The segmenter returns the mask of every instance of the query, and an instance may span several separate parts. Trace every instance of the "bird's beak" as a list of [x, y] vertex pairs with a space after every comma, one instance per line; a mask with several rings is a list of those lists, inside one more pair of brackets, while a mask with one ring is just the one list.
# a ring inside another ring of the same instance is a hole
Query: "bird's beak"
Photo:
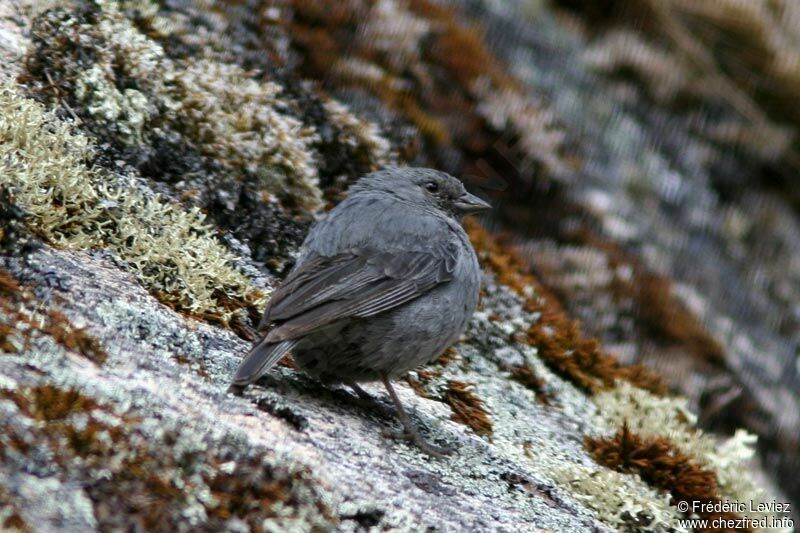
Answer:
[[469, 193], [464, 193], [454, 204], [457, 210], [462, 214], [472, 214], [491, 209], [491, 205], [478, 197]]

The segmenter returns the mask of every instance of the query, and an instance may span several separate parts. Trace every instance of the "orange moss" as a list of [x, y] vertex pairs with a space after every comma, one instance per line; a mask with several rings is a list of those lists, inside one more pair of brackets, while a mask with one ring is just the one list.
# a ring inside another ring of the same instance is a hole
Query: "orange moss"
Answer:
[[11, 500], [11, 497], [6, 488], [0, 485], [0, 509], [5, 508], [6, 512], [10, 509], [11, 513], [0, 523], [0, 530], [5, 531], [12, 531], [22, 533], [30, 533], [32, 530], [17, 512], [16, 507]]
[[364, 17], [366, 13], [367, 5], [360, 1], [322, 0], [311, 2], [303, 0], [292, 0], [291, 5], [293, 13], [287, 28], [291, 35], [294, 45], [302, 49], [302, 58], [306, 63], [305, 70], [323, 77], [346, 53], [347, 43], [351, 43], [356, 30], [355, 21]]
[[429, 398], [430, 396], [428, 392], [423, 383], [419, 380], [412, 377], [409, 373], [404, 379], [418, 396], [425, 398]]
[[[467, 218], [464, 222], [465, 228], [482, 264], [490, 268], [499, 283], [510, 288], [519, 295], [526, 297], [524, 304], [527, 311], [542, 311], [546, 309], [553, 313], [563, 313], [563, 309], [557, 299], [530, 272], [530, 266], [512, 246], [507, 235], [492, 235], [473, 218]], [[531, 288], [535, 292], [535, 296], [526, 296]]]
[[29, 416], [41, 421], [52, 421], [61, 420], [76, 412], [87, 412], [99, 407], [96, 402], [73, 389], [64, 390], [51, 385], [43, 384], [30, 389], [30, 398], [28, 402], [18, 400], [17, 405]]
[[[585, 446], [598, 463], [620, 472], [636, 473], [646, 482], [655, 488], [671, 493], [674, 506], [686, 502], [691, 506], [693, 502], [704, 503], [713, 503], [721, 501], [718, 491], [716, 474], [694, 462], [691, 457], [681, 452], [667, 438], [644, 438], [631, 432], [625, 424], [613, 437], [607, 438], [585, 437]], [[740, 518], [728, 512], [718, 515], [706, 513], [700, 513], [711, 522], [714, 517]], [[704, 529], [701, 531], [721, 531], [717, 529]], [[753, 531], [750, 529], [739, 529], [738, 531]]]
[[[285, 507], [296, 507], [305, 504], [293, 495], [292, 486], [296, 483], [304, 483], [309, 473], [308, 469], [299, 470], [290, 475], [263, 464], [260, 457], [253, 457], [238, 463], [232, 473], [219, 473], [220, 461], [214, 464], [215, 475], [207, 480], [208, 486], [216, 500], [216, 504], [208, 505], [207, 510], [211, 520], [209, 525], [219, 524], [218, 529], [224, 529], [223, 524], [227, 524], [232, 517], [244, 521], [251, 531], [263, 531], [263, 520], [276, 516], [275, 504], [281, 504]], [[324, 501], [319, 500], [314, 503], [318, 511], [333, 524], [338, 523], [338, 518]]]
[[[179, 435], [169, 431], [160, 437], [139, 435], [141, 419], [128, 415], [119, 416], [120, 424], [110, 424], [92, 414], [99, 410], [108, 411], [105, 407], [78, 391], [45, 385], [0, 391], [0, 397], [13, 401], [18, 407], [21, 415], [41, 422], [25, 429], [25, 437], [35, 442], [37, 449], [46, 448], [55, 464], [69, 467], [72, 475], [79, 477], [87, 495], [94, 503], [94, 514], [100, 530], [117, 530], [124, 524], [139, 523], [146, 530], [175, 530], [184, 518], [180, 512], [197, 483], [191, 472], [199, 472], [217, 500], [206, 502], [206, 510], [210, 520], [199, 529], [218, 530], [223, 529], [222, 521], [236, 517], [247, 523], [251, 530], [258, 531], [264, 519], [274, 516], [273, 504], [302, 505], [290, 497], [292, 485], [296, 482], [306, 483], [300, 474], [290, 475], [262, 464], [260, 455], [238, 463], [232, 473], [221, 473], [220, 466], [231, 459], [206, 452], [177, 453], [172, 449]], [[0, 462], [6, 452], [4, 446], [8, 445], [23, 453], [30, 453], [30, 448], [20, 436], [10, 430], [0, 434]], [[79, 413], [87, 415], [87, 419], [75, 425], [69, 417]], [[333, 521], [333, 514], [320, 501], [317, 508]]]
[[418, 370], [417, 374], [423, 382], [428, 383], [439, 377], [441, 377], [442, 373], [441, 369], [425, 369], [423, 370]]
[[468, 426], [479, 435], [487, 436], [492, 434], [493, 430], [493, 425], [484, 407], [483, 401], [469, 389], [473, 385], [453, 380], [448, 380], [446, 389], [443, 396], [443, 400], [450, 406], [453, 412], [451, 419], [457, 422]]
[[373, 89], [389, 107], [402, 113], [410, 122], [416, 126], [426, 139], [438, 145], [448, 145], [452, 140], [451, 136], [442, 120], [434, 114], [420, 106], [417, 96], [407, 91], [400, 91], [383, 82], [373, 86]]
[[544, 388], [545, 383], [543, 379], [535, 374], [531, 367], [527, 366], [515, 366], [510, 369], [512, 379], [522, 384], [533, 391], [537, 400], [544, 405], [550, 405], [552, 400], [551, 396]]
[[85, 357], [95, 362], [96, 364], [101, 365], [107, 360], [107, 354], [98, 340], [94, 337], [86, 333], [85, 328], [75, 328], [64, 314], [56, 310], [50, 310], [48, 314], [50, 320], [45, 332], [50, 334], [56, 342], [68, 350], [79, 352]]
[[635, 306], [638, 327], [657, 341], [682, 347], [687, 352], [699, 359], [717, 365], [723, 365], [725, 360], [725, 352], [722, 346], [708, 331], [696, 315], [691, 311], [673, 294], [671, 280], [648, 269], [640, 259], [617, 244], [596, 233], [592, 225], [588, 224], [579, 230], [569, 235], [562, 236], [563, 241], [599, 250], [606, 254], [609, 269], [614, 272], [629, 270], [632, 274], [624, 279], [618, 276], [614, 277], [611, 284], [612, 295], [618, 301], [631, 301]]
[[602, 351], [599, 342], [594, 338], [585, 338], [581, 335], [578, 321], [570, 320], [563, 315], [544, 316], [528, 330], [528, 342], [537, 347], [540, 357], [554, 370], [588, 392], [595, 392], [600, 389], [613, 386], [616, 379], [626, 380], [638, 387], [659, 394], [665, 394], [666, 388], [660, 377], [654, 372], [641, 365], [624, 366], [613, 356]]
[[432, 395], [426, 386], [437, 378], [441, 377], [442, 373], [442, 369], [432, 369], [423, 369], [415, 371], [416, 378], [412, 377], [411, 374], [407, 374], [405, 378], [406, 381], [416, 394], [424, 398], [430, 398]]
[[18, 295], [20, 291], [20, 287], [16, 280], [6, 271], [0, 269], [0, 296], [10, 297], [14, 297]]
[[[193, 368], [198, 375], [203, 378], [208, 379], [209, 377], [208, 371], [205, 365], [201, 361], [197, 361], [195, 366]], [[182, 354], [178, 354], [173, 356], [176, 361], [180, 364], [190, 366], [192, 365], [192, 361], [186, 356]]]
[[17, 513], [12, 513], [3, 523], [3, 528], [9, 531], [17, 531], [25, 533], [32, 531], [28, 525], [24, 521]]
[[484, 32], [479, 26], [466, 24], [459, 20], [458, 12], [455, 8], [425, 0], [410, 0], [408, 4], [410, 10], [418, 16], [434, 22], [433, 26], [440, 29], [434, 32], [434, 42], [425, 51], [430, 63], [446, 70], [465, 92], [469, 92], [471, 83], [482, 77], [488, 77], [500, 87], [517, 86], [518, 82], [504, 72], [501, 61], [490, 51], [485, 42]]
[[628, 258], [629, 263], [633, 268], [633, 278], [627, 283], [615, 278], [614, 293], [617, 298], [631, 297], [636, 304], [637, 315], [645, 329], [657, 338], [680, 345], [699, 358], [717, 364], [724, 364], [724, 350], [717, 340], [712, 337], [694, 314], [673, 296], [671, 281], [659, 275], [647, 271], [638, 263]]
[[278, 361], [278, 365], [287, 368], [294, 370], [300, 370], [296, 363], [291, 354], [288, 354], [282, 358]]
[[[490, 268], [495, 275], [498, 282], [509, 287], [525, 299], [524, 306], [527, 311], [538, 311], [541, 315], [539, 320], [528, 330], [526, 342], [537, 347], [540, 357], [553, 370], [588, 392], [594, 392], [602, 388], [613, 386], [615, 379], [624, 379], [636, 386], [662, 395], [667, 389], [657, 374], [641, 365], [623, 366], [615, 357], [602, 351], [597, 339], [583, 337], [578, 322], [568, 318], [562, 306], [555, 296], [542, 285], [530, 272], [530, 267], [504, 236], [493, 236], [476, 222], [468, 219], [465, 226], [482, 263]], [[536, 294], [529, 295], [532, 288]]]
[[10, 340], [16, 330], [7, 324], [0, 324], [0, 353], [15, 353], [18, 351], [14, 345]]
[[209, 487], [217, 502], [210, 510], [211, 516], [225, 521], [235, 517], [245, 520], [253, 532], [259, 529], [263, 520], [275, 514], [269, 510], [277, 503], [288, 503], [290, 499], [290, 492], [291, 484], [289, 479], [271, 479], [262, 475], [255, 476], [251, 474], [260, 470], [259, 465], [253, 464], [236, 465], [236, 469], [230, 474], [220, 473], [210, 480]]
[[[170, 455], [158, 453], [153, 449], [141, 447], [128, 450], [131, 454], [123, 463], [113, 470], [109, 478], [102, 478], [88, 485], [85, 490], [95, 506], [95, 515], [101, 530], [119, 529], [120, 517], [127, 522], [140, 523], [145, 531], [164, 531], [176, 529], [178, 525], [175, 521], [176, 509], [181, 508], [187, 500], [186, 494], [171, 481], [171, 471], [176, 470], [180, 473], [180, 467]], [[125, 447], [131, 444], [125, 435], [117, 445]], [[188, 489], [194, 482], [184, 479]]]
[[[288, 18], [287, 30], [302, 62], [299, 68], [303, 74], [336, 88], [355, 86], [373, 93], [417, 128], [432, 145], [439, 146], [487, 147], [493, 145], [497, 135], [476, 112], [472, 85], [480, 77], [502, 87], [514, 85], [515, 81], [502, 70], [500, 60], [492, 54], [486, 45], [481, 30], [460, 22], [455, 9], [426, 0], [415, 0], [400, 5], [431, 24], [425, 46], [420, 46], [420, 58], [416, 64], [400, 66], [382, 51], [372, 48], [369, 43], [358, 41], [359, 24], [370, 16], [373, 3], [367, 0], [306, 2], [302, 0], [293, 0], [292, 16]], [[365, 78], [346, 75], [347, 68], [341, 70], [342, 60], [358, 60], [382, 68], [383, 76]]]
[[444, 367], [448, 366], [452, 362], [457, 359], [458, 353], [456, 349], [451, 346], [444, 351], [436, 360], [436, 363]]
[[[74, 455], [84, 458], [92, 457], [95, 461], [99, 455], [111, 453], [112, 449], [106, 437], [100, 438], [101, 432], [115, 440], [121, 435], [122, 430], [117, 427], [110, 427], [91, 418], [79, 428], [67, 421], [70, 416], [77, 413], [90, 413], [102, 407], [92, 399], [73, 389], [63, 389], [47, 384], [11, 391], [3, 391], [0, 396], [14, 402], [23, 415], [43, 423], [42, 432], [35, 440], [38, 446], [49, 443], [53, 451], [56, 462], [67, 464]], [[14, 448], [23, 453], [28, 453], [30, 446], [17, 435], [11, 435], [11, 443]]]
[[60, 345], [66, 349], [80, 354], [99, 365], [106, 361], [107, 355], [100, 342], [94, 337], [85, 332], [85, 328], [76, 328], [61, 311], [54, 309], [45, 310], [42, 320], [34, 320], [21, 309], [25, 308], [30, 309], [31, 314], [40, 313], [41, 304], [35, 298], [32, 292], [21, 287], [8, 272], [0, 269], [0, 317], [8, 323], [0, 323], [0, 352], [15, 353], [19, 350], [11, 340], [14, 336], [28, 344], [33, 333], [45, 334], [51, 337]]

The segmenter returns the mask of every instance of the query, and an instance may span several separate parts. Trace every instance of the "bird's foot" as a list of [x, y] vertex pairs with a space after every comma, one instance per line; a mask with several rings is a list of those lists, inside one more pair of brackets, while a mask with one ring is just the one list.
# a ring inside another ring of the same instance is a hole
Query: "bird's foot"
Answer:
[[407, 441], [411, 442], [419, 448], [424, 453], [433, 457], [439, 458], [443, 458], [453, 453], [456, 448], [437, 446], [428, 442], [415, 430], [402, 429], [402, 431], [386, 430], [383, 433], [385, 437], [394, 439]]
[[453, 451], [452, 449], [442, 448], [431, 444], [424, 440], [405, 411], [388, 377], [384, 373], [381, 377], [384, 385], [395, 407], [396, 413], [404, 428], [404, 432], [401, 434], [406, 440], [410, 440], [425, 453], [431, 456], [439, 458], [444, 457]]

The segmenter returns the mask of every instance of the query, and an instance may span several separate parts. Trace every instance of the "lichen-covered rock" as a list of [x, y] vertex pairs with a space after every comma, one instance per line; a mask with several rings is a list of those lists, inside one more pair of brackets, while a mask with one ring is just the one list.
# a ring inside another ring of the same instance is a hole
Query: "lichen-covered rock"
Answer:
[[[10, 84], [0, 87], [0, 157], [5, 169], [4, 185], [13, 189], [16, 204], [28, 214], [31, 228], [50, 242], [61, 246], [79, 249], [104, 247], [132, 268], [145, 286], [164, 300], [190, 312], [219, 316], [221, 321], [229, 322], [231, 309], [225, 309], [221, 300], [248, 299], [254, 301], [259, 298], [249, 279], [235, 268], [236, 258], [216, 240], [202, 213], [196, 208], [185, 210], [133, 181], [91, 164], [92, 148], [90, 140], [43, 110], [41, 105], [21, 96], [17, 88]], [[188, 249], [175, 248], [176, 241]]]
[[[699, 123], [690, 110], [668, 107], [696, 87], [695, 73], [666, 47], [624, 31], [592, 41], [576, 22], [546, 3], [463, 1], [456, 8], [427, 0], [284, 2], [189, 0], [23, 0], [13, 13], [0, 6], [0, 423], [0, 529], [27, 531], [120, 529], [238, 531], [490, 531], [686, 531], [679, 503], [698, 501], [787, 501], [775, 479], [791, 492], [798, 437], [797, 398], [786, 336], [797, 268], [797, 212], [771, 191], [753, 183], [736, 196], [725, 196], [717, 178], [752, 170], [788, 148], [784, 130], [762, 120], [775, 150], [761, 150], [752, 136], [721, 134], [748, 124], [712, 93], [690, 93], [717, 111]], [[295, 370], [289, 359], [238, 398], [225, 391], [276, 277], [284, 276], [308, 227], [359, 175], [388, 165], [432, 165], [495, 189], [496, 219], [466, 223], [484, 271], [482, 303], [461, 343], [397, 387], [428, 439], [456, 448], [454, 455], [436, 461], [390, 435], [398, 425], [379, 386], [365, 386], [378, 400], [366, 403], [343, 387], [325, 387]], [[620, 67], [645, 71], [644, 96], [610, 76]], [[769, 282], [744, 280], [753, 263]], [[737, 312], [751, 304], [763, 317]], [[730, 430], [726, 436], [708, 433], [708, 426]], [[632, 361], [652, 362], [660, 374]]]
[[[23, 519], [32, 528], [62, 527], [92, 530], [141, 522], [146, 528], [173, 527], [258, 527], [262, 520], [277, 530], [292, 523], [349, 530], [370, 523], [378, 527], [512, 530], [524, 524], [557, 531], [601, 527], [598, 518], [615, 527], [646, 520], [655, 531], [677, 526], [677, 514], [664, 498], [635, 477], [609, 472], [604, 487], [572, 486], [576, 475], [592, 477], [592, 462], [583, 447], [582, 434], [602, 434], [621, 423], [583, 393], [548, 370], [537, 358], [535, 348], [508, 340], [538, 318], [522, 309], [522, 300], [487, 276], [485, 304], [493, 313], [479, 312], [453, 359], [429, 369], [437, 376], [424, 378], [424, 398], [401, 386], [400, 393], [433, 439], [458, 447], [452, 458], [431, 461], [414, 448], [383, 435], [397, 423], [343, 389], [328, 389], [284, 367], [239, 398], [226, 394], [228, 380], [245, 345], [228, 332], [196, 322], [189, 327], [185, 319], [149, 296], [134, 280], [97, 255], [42, 249], [21, 259], [4, 258], [1, 266], [34, 291], [39, 302], [58, 300], [71, 320], [86, 325], [108, 355], [100, 367], [75, 350], [64, 349], [45, 332], [32, 337], [23, 349], [0, 357], [4, 433], [0, 440], [4, 456], [1, 481]], [[541, 404], [535, 392], [508, 378], [505, 364], [530, 364], [544, 380], [552, 404]], [[448, 393], [456, 382], [472, 384], [472, 410], [466, 409]], [[48, 494], [73, 493], [70, 499], [49, 502], [51, 516], [36, 515], [46, 485]], [[716, 460], [735, 471], [743, 466], [738, 446]], [[650, 411], [615, 409], [634, 423]], [[479, 412], [491, 424], [477, 433], [472, 421]], [[607, 509], [625, 502], [614, 514]], [[618, 395], [634, 394], [623, 387]]]
[[[776, 63], [796, 55], [798, 49], [782, 37], [797, 30], [784, 25], [795, 10], [780, 2], [771, 9], [738, 2], [609, 2], [609, 9], [597, 11], [597, 2], [558, 1], [581, 15], [567, 31], [553, 16], [575, 16], [527, 3], [464, 2], [468, 10], [484, 15], [487, 42], [521, 80], [548, 102], [555, 121], [581, 139], [572, 145], [579, 163], [570, 177], [546, 176], [550, 189], [514, 187], [502, 216], [517, 231], [526, 256], [575, 318], [627, 362], [645, 362], [691, 400], [704, 426], [732, 435], [741, 425], [762, 436], [759, 447], [795, 503], [800, 497], [798, 481], [800, 434], [800, 375], [797, 370], [800, 226], [797, 207], [798, 182], [794, 177], [798, 125], [793, 109], [776, 107], [786, 93], [784, 84], [771, 80], [755, 91], [750, 82], [776, 67]], [[524, 181], [542, 179], [530, 173], [523, 158], [513, 157], [507, 176]], [[774, 53], [749, 56], [758, 41]], [[746, 44], [732, 49], [717, 45], [717, 39]], [[647, 30], [637, 31], [632, 20], [647, 20]], [[692, 31], [695, 27], [712, 28], [720, 31]], [[668, 94], [652, 94], [654, 86]], [[627, 35], [621, 44], [618, 31]]]

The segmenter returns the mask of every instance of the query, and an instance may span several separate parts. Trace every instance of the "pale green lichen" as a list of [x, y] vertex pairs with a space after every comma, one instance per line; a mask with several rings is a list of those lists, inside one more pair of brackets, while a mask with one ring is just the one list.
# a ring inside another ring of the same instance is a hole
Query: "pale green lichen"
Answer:
[[679, 522], [681, 515], [674, 506], [670, 505], [670, 494], [661, 493], [649, 486], [638, 475], [621, 473], [601, 467], [596, 468], [570, 463], [561, 463], [554, 468], [551, 474], [560, 485], [569, 486], [571, 494], [596, 512], [599, 519], [607, 524], [628, 531], [655, 532], [687, 532], [686, 528], [681, 528]]
[[[756, 437], [741, 429], [732, 437], [724, 441], [705, 434], [696, 427], [696, 418], [683, 398], [660, 397], [621, 381], [616, 387], [596, 394], [592, 399], [599, 409], [595, 425], [610, 436], [626, 425], [633, 433], [646, 438], [667, 438], [681, 451], [716, 474], [720, 497], [724, 500], [749, 503], [765, 501], [765, 492], [756, 483], [752, 475], [741, 475], [750, 470]], [[637, 531], [687, 531], [680, 526], [681, 513], [671, 503], [671, 495], [650, 486], [637, 475], [616, 472], [602, 467], [593, 467], [566, 463], [553, 469], [552, 476], [557, 482], [570, 486], [573, 493], [597, 513], [600, 519], [611, 525]], [[747, 512], [748, 517], [756, 520], [765, 515], [757, 512]]]
[[194, 61], [167, 74], [169, 83], [168, 97], [175, 103], [165, 114], [165, 119], [172, 127], [186, 135], [200, 152], [209, 157], [217, 158], [227, 166], [254, 178], [257, 185], [280, 197], [290, 197], [308, 211], [314, 211], [322, 205], [314, 156], [310, 147], [320, 139], [313, 128], [304, 126], [298, 119], [277, 110], [284, 105], [280, 100], [281, 86], [271, 82], [259, 83], [251, 78], [252, 74], [235, 65], [223, 64], [204, 59]]
[[[741, 429], [728, 439], [723, 440], [704, 433], [696, 425], [696, 416], [689, 410], [686, 398], [660, 397], [621, 381], [616, 387], [595, 395], [594, 400], [599, 409], [599, 422], [609, 428], [610, 435], [626, 424], [632, 432], [643, 437], [662, 437], [668, 439], [682, 452], [695, 459], [697, 463], [716, 473], [720, 498], [738, 502], [764, 502], [766, 497], [765, 491], [759, 487], [752, 476], [741, 474], [750, 470], [749, 466], [755, 452], [754, 448], [757, 437]], [[748, 512], [748, 517], [757, 519], [765, 514]]]
[[6, 83], [0, 91], [0, 160], [4, 169], [2, 180], [14, 188], [16, 202], [31, 215], [29, 223], [34, 230], [49, 241], [60, 246], [80, 249], [105, 248], [130, 265], [143, 284], [165, 300], [196, 314], [213, 314], [225, 321], [231, 317], [231, 310], [222, 307], [215, 295], [219, 289], [232, 298], [254, 298], [248, 279], [232, 267], [237, 258], [214, 238], [214, 230], [204, 222], [204, 216], [197, 208], [187, 210], [156, 195], [147, 195], [131, 180], [127, 181], [91, 164], [93, 147], [88, 138], [43, 109], [41, 105], [20, 95], [11, 83]]
[[[35, 57], [34, 70], [48, 73], [55, 68], [54, 80], [70, 80], [60, 87], [59, 97], [71, 100], [84, 117], [89, 119], [88, 130], [109, 133], [115, 140], [128, 145], [156, 145], [164, 137], [178, 140], [203, 155], [213, 169], [222, 167], [222, 174], [246, 181], [284, 201], [287, 207], [313, 213], [322, 206], [314, 145], [320, 141], [315, 131], [290, 113], [291, 100], [282, 95], [283, 88], [274, 82], [257, 80], [258, 73], [247, 71], [237, 65], [219, 61], [212, 53], [186, 60], [168, 58], [161, 45], [140, 31], [113, 0], [96, 0], [90, 18], [78, 10], [71, 12], [65, 7], [55, 12], [43, 12], [37, 22], [43, 48]], [[136, 2], [127, 7], [141, 9], [157, 22], [156, 9], [147, 2]], [[78, 54], [63, 44], [76, 40], [91, 53]]]
[[397, 164], [396, 154], [392, 153], [390, 144], [380, 133], [378, 126], [372, 122], [363, 120], [351, 113], [348, 107], [335, 100], [328, 100], [324, 102], [324, 107], [330, 121], [341, 129], [339, 141], [355, 149], [356, 153], [364, 157], [368, 166], [374, 169]]
[[95, 64], [76, 80], [75, 97], [86, 104], [83, 108], [93, 119], [102, 121], [113, 126], [119, 139], [128, 144], [141, 143], [143, 128], [155, 112], [154, 107], [141, 92], [134, 89], [126, 89], [121, 92], [114, 87], [99, 65]]

